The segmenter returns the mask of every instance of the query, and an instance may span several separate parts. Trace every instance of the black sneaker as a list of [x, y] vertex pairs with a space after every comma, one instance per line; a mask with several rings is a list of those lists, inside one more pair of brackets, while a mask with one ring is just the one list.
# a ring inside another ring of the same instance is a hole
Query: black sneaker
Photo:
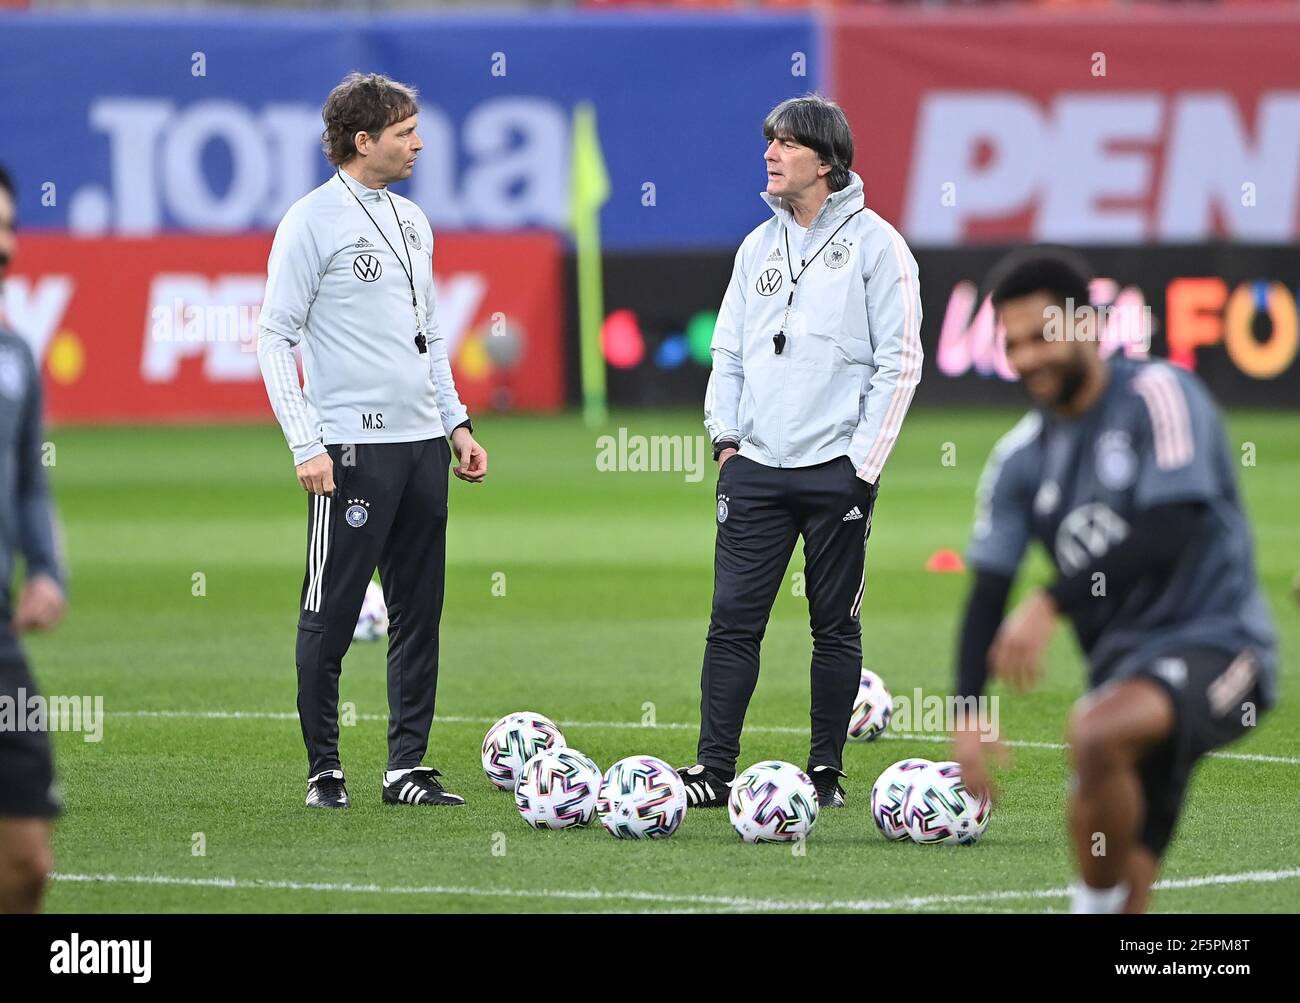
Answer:
[[436, 778], [442, 775], [433, 767], [417, 767], [390, 783], [385, 779], [382, 792], [383, 801], [388, 804], [460, 806], [465, 803], [463, 798], [445, 790]]
[[350, 807], [350, 801], [344, 782], [344, 773], [340, 770], [327, 770], [309, 778], [306, 806], [316, 808], [342, 809]]
[[686, 788], [688, 808], [706, 808], [726, 806], [730, 791], [731, 780], [727, 779], [712, 769], [701, 764], [697, 764], [690, 767], [682, 768], [677, 771]]
[[845, 794], [838, 780], [846, 774], [829, 766], [822, 765], [814, 768], [809, 772], [818, 796], [819, 809], [845, 807]]

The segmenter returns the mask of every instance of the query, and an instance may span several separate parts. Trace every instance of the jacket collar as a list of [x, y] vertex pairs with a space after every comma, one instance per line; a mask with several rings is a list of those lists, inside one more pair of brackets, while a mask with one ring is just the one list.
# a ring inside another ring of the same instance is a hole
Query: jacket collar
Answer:
[[388, 188], [372, 189], [358, 181], [341, 168], [337, 168], [337, 174], [354, 194], [363, 201], [375, 202], [383, 199]]
[[[854, 172], [850, 172], [849, 184], [842, 190], [831, 193], [824, 202], [808, 229], [810, 233], [827, 224], [837, 225], [853, 212], [865, 206], [864, 186], [861, 177]], [[773, 211], [774, 215], [785, 223], [793, 221], [793, 214], [785, 200], [762, 191], [760, 195]]]

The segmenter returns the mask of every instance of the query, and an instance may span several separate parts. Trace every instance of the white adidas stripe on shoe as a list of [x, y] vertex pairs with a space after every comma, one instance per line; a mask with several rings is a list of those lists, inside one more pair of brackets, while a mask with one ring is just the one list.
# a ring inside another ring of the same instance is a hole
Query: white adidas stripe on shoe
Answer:
[[308, 791], [305, 803], [307, 807], [322, 808], [346, 808], [351, 805], [344, 781], [344, 775], [341, 770], [333, 769], [320, 772], [308, 779]]
[[729, 785], [699, 763], [691, 767], [678, 770], [678, 774], [681, 778], [687, 795], [688, 807], [719, 807], [725, 805], [729, 794]]
[[390, 804], [445, 806], [459, 806], [465, 803], [463, 798], [446, 790], [436, 779], [439, 775], [438, 771], [430, 767], [416, 767], [401, 772], [390, 781], [385, 777], [382, 787], [384, 802]]
[[712, 800], [716, 797], [712, 785], [706, 782], [695, 782], [688, 786], [688, 794], [691, 802], [697, 804], [707, 799]]
[[399, 794], [399, 799], [411, 804], [419, 804], [427, 795], [426, 791], [407, 780]]

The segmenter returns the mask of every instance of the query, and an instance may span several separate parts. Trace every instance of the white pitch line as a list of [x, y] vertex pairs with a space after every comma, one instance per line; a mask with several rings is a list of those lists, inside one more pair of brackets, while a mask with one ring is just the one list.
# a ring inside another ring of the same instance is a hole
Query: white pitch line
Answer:
[[[531, 898], [594, 902], [621, 901], [707, 907], [762, 912], [809, 912], [832, 911], [868, 912], [1026, 899], [1052, 899], [1069, 897], [1070, 888], [1015, 890], [954, 895], [936, 895], [877, 900], [804, 900], [758, 899], [711, 895], [678, 895], [631, 890], [573, 889], [503, 889], [451, 886], [388, 886], [365, 884], [224, 878], [190, 878], [161, 875], [67, 874], [55, 872], [53, 880], [75, 883], [130, 884], [205, 888], [401, 895], [457, 896], [479, 898]], [[1246, 872], [1161, 880], [1153, 887], [1158, 891], [1241, 884], [1271, 883], [1300, 877], [1300, 867], [1282, 870]]]
[[[206, 719], [219, 720], [269, 720], [298, 721], [296, 712], [155, 710], [154, 710], [107, 711], [107, 717]], [[650, 725], [629, 721], [560, 721], [563, 727], [649, 731], [662, 730], [698, 730], [698, 724], [678, 722], [660, 723]], [[1300, 757], [1228, 752], [1210, 752], [1209, 758], [1300, 766]], [[890, 740], [948, 743], [949, 736], [886, 731], [881, 737]], [[807, 727], [747, 725], [743, 731], [758, 734], [777, 734], [806, 735]], [[1041, 749], [1062, 751], [1068, 748], [1066, 743], [1026, 740], [1004, 740], [1001, 744], [1008, 747]], [[498, 718], [441, 715], [434, 719], [434, 724], [494, 724]], [[360, 714], [355, 717], [359, 721], [387, 722], [387, 715]]]
[[626, 901], [762, 911], [819, 911], [836, 907], [833, 903], [814, 901], [765, 900], [726, 896], [683, 894], [679, 895], [631, 890], [615, 891], [596, 889], [500, 889], [456, 886], [387, 886], [364, 884], [223, 878], [187, 878], [157, 875], [68, 874], [55, 873], [51, 876], [55, 880], [84, 883], [112, 883], [232, 889], [303, 891], [368, 894], [454, 896], [485, 898], [532, 898], [595, 902]]

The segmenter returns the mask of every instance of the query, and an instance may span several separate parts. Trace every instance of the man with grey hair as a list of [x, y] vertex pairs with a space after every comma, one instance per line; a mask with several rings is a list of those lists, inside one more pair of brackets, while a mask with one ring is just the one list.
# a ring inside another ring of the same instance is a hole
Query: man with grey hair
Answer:
[[[351, 642], [364, 595], [377, 565], [389, 612], [388, 683], [388, 766], [381, 785], [384, 803], [405, 805], [461, 805], [464, 799], [443, 789], [437, 770], [423, 764], [433, 715], [438, 672], [438, 638], [443, 599], [449, 463], [453, 448], [459, 460], [456, 477], [475, 484], [486, 476], [487, 459], [455, 388], [444, 338], [438, 327], [431, 268], [433, 239], [428, 219], [416, 204], [388, 190], [388, 184], [409, 178], [420, 150], [415, 89], [378, 75], [351, 74], [333, 90], [324, 107], [323, 149], [335, 169], [328, 181], [293, 204], [279, 225], [271, 252], [257, 350], [270, 400], [291, 449], [298, 481], [309, 494], [306, 568], [300, 599], [296, 652], [299, 716], [309, 761], [307, 807], [347, 808], [350, 804], [338, 751], [338, 699], [341, 662]], [[299, 384], [292, 347], [302, 342], [305, 386]]]
[[854, 139], [841, 108], [815, 94], [781, 102], [764, 121], [767, 203], [774, 217], [752, 231], [741, 244], [712, 339], [713, 369], [705, 399], [705, 421], [719, 466], [714, 600], [702, 672], [701, 726], [697, 764], [681, 770], [691, 807], [722, 806], [734, 777], [744, 716], [758, 678], [760, 641], [796, 541], [803, 536], [806, 586], [813, 639], [810, 772], [822, 808], [844, 805], [842, 751], [862, 668], [860, 610], [865, 586], [865, 549], [882, 472], [921, 375], [920, 304], [916, 262], [897, 230], [866, 206], [862, 181], [851, 169]]

